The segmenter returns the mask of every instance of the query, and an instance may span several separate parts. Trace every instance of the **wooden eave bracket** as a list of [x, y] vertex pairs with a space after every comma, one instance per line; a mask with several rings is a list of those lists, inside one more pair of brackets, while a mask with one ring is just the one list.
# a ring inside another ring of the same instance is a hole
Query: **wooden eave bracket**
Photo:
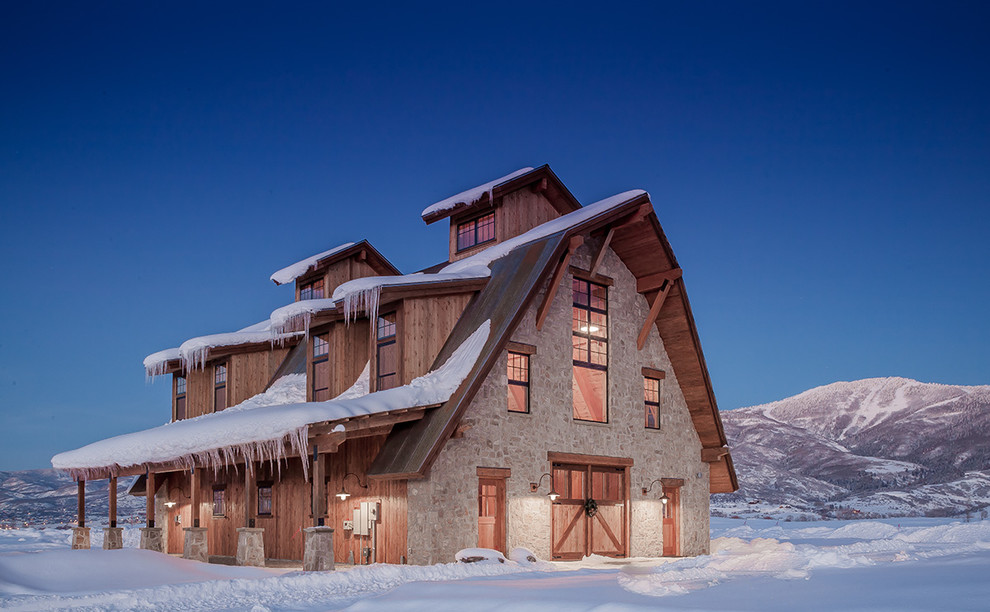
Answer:
[[583, 244], [584, 240], [583, 236], [578, 235], [571, 237], [566, 251], [562, 257], [555, 270], [536, 314], [536, 329], [540, 331], [549, 313], [549, 308], [558, 289], [561, 280], [569, 265], [570, 260], [575, 250]]
[[[669, 278], [664, 281], [653, 303], [637, 339], [637, 346], [638, 350], [642, 350], [653, 326], [666, 299], [669, 294], [675, 280]], [[680, 278], [680, 269], [676, 269], [676, 278]]]
[[593, 276], [595, 275], [609, 247], [615, 232], [615, 228], [611, 227], [608, 231], [596, 254], [594, 256], [588, 273]]
[[670, 270], [645, 276], [637, 279], [637, 293], [645, 293], [660, 289], [666, 282], [670, 283], [682, 277], [682, 268], [674, 268]]
[[713, 448], [701, 448], [701, 460], [706, 463], [715, 463], [720, 461], [729, 454], [729, 447], [717, 447]]

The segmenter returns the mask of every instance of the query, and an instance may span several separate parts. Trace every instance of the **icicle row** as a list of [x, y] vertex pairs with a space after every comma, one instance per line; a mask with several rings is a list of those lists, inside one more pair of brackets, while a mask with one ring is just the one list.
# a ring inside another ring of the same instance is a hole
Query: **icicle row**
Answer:
[[381, 285], [375, 285], [362, 289], [349, 292], [344, 295], [343, 299], [345, 319], [345, 324], [349, 324], [351, 321], [356, 320], [361, 312], [365, 312], [373, 323], [377, 320], [378, 309], [381, 290]]

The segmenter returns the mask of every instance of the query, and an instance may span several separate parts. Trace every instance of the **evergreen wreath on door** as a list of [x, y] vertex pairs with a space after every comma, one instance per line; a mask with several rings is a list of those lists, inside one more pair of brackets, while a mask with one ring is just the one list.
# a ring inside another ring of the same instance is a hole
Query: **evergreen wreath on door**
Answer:
[[598, 504], [594, 499], [588, 498], [584, 505], [585, 512], [588, 517], [593, 517], [597, 514], [598, 510]]

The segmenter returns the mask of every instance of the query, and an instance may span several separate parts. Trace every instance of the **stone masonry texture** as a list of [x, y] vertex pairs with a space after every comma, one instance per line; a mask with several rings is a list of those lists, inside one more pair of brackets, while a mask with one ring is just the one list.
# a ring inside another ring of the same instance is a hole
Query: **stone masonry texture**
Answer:
[[[409, 560], [413, 563], [451, 562], [459, 549], [477, 546], [477, 467], [511, 468], [511, 477], [506, 481], [507, 549], [523, 545], [545, 560], [551, 558], [551, 504], [547, 497], [549, 478], [535, 494], [529, 485], [550, 469], [548, 451], [632, 458], [631, 479], [631, 556], [661, 556], [663, 543], [659, 483], [647, 497], [640, 491], [654, 478], [682, 478], [680, 517], [680, 553], [687, 556], [709, 552], [709, 469], [700, 458], [701, 445], [662, 341], [654, 327], [643, 350], [636, 350], [637, 336], [650, 308], [646, 298], [636, 292], [635, 278], [610, 249], [598, 273], [615, 279], [608, 291], [609, 325], [608, 424], [579, 422], [572, 419], [571, 275], [565, 273], [542, 330], [535, 330], [535, 313], [544, 293], [537, 295], [511, 339], [538, 347], [530, 362], [530, 414], [507, 412], [506, 353], [501, 355], [461, 422], [471, 426], [462, 438], [449, 440], [426, 478], [408, 482]], [[661, 388], [661, 430], [644, 428], [643, 366], [666, 371]], [[599, 244], [593, 239], [577, 250], [570, 264], [586, 270]]]

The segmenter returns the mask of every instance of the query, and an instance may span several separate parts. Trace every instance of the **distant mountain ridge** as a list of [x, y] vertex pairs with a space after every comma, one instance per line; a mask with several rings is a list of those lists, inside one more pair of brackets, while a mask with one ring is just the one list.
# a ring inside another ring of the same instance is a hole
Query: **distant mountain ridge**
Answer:
[[[0, 471], [0, 527], [22, 526], [26, 524], [38, 526], [74, 523], [77, 517], [77, 484], [68, 474], [52, 469]], [[108, 480], [86, 483], [86, 512], [87, 524], [104, 525], [108, 522]], [[145, 498], [126, 495], [133, 478], [121, 478], [118, 482], [118, 523], [144, 522]]]
[[990, 506], [990, 386], [962, 386], [925, 383], [896, 377], [832, 383], [776, 402], [721, 412], [740, 483], [740, 492], [713, 497], [713, 513], [725, 515], [845, 516], [856, 513], [874, 515], [956, 515]]

